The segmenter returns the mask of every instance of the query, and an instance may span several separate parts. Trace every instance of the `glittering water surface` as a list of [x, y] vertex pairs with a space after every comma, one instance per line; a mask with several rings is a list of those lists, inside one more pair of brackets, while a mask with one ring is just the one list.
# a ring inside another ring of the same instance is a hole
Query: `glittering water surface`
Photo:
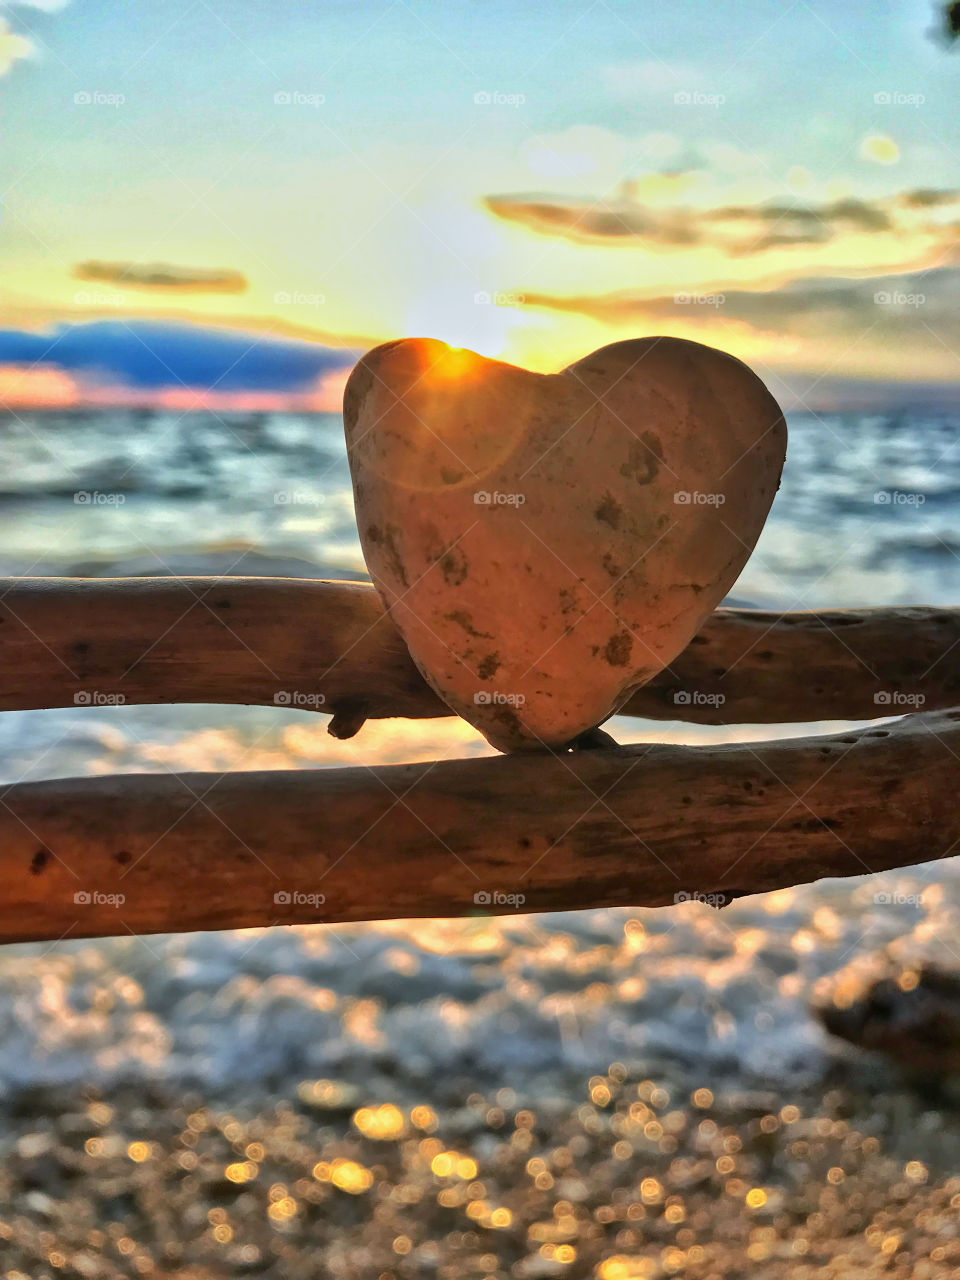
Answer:
[[[661, 911], [624, 910], [138, 938], [9, 947], [0, 951], [0, 1100], [8, 1117], [0, 1134], [0, 1273], [6, 1277], [117, 1276], [582, 1277], [892, 1275], [959, 1275], [960, 1125], [952, 1100], [903, 1083], [892, 1063], [861, 1056], [828, 1038], [809, 1008], [815, 1001], [851, 1002], [867, 977], [887, 965], [908, 978], [925, 959], [960, 969], [960, 863], [953, 859], [894, 874], [806, 887], [737, 902], [719, 914], [696, 902]], [[25, 415], [3, 422], [2, 573], [239, 572], [363, 576], [337, 417], [102, 414]], [[846, 416], [792, 419], [789, 468], [768, 527], [734, 594], [752, 605], [801, 608], [850, 604], [953, 603], [960, 570], [956, 419]], [[463, 722], [375, 723], [344, 744], [326, 736], [324, 717], [280, 708], [120, 707], [0, 715], [0, 775], [5, 779], [180, 769], [302, 768], [489, 754], [489, 747]], [[616, 720], [620, 740], [702, 741], [773, 736], [770, 726], [710, 730]]]

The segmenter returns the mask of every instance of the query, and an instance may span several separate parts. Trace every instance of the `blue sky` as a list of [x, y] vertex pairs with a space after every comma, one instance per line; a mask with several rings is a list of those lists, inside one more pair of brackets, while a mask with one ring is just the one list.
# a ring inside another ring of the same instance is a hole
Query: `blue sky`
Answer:
[[[945, 306], [926, 311], [925, 273], [958, 266], [960, 166], [958, 58], [929, 36], [938, 16], [930, 3], [731, 3], [474, 3], [404, 0], [322, 4], [136, 0], [125, 5], [45, 2], [0, 6], [2, 328], [50, 335], [58, 325], [109, 321], [127, 327], [130, 352], [163, 322], [250, 336], [270, 350], [303, 341], [346, 352], [405, 333], [435, 336], [536, 367], [556, 368], [606, 340], [663, 330], [724, 346], [759, 366], [805, 376], [955, 381], [960, 335]], [[915, 301], [874, 304], [869, 287], [858, 294], [860, 335], [846, 353], [831, 339], [829, 310], [811, 327], [808, 302], [824, 281], [878, 281], [875, 291]], [[0, 343], [0, 394], [42, 397], [47, 383]], [[112, 340], [99, 368], [99, 394], [128, 382], [120, 342]], [[244, 287], [228, 294], [193, 287], [188, 272], [238, 272]], [[677, 296], [724, 298], [750, 292], [777, 296], [735, 314], [721, 302], [670, 305]], [[185, 273], [182, 286], [136, 283], [145, 263]], [[92, 260], [116, 264], [116, 282], [91, 284], [81, 269]], [[85, 394], [93, 375], [64, 369], [60, 389]], [[782, 306], [808, 283], [803, 325]], [[914, 193], [944, 193], [924, 204]]]

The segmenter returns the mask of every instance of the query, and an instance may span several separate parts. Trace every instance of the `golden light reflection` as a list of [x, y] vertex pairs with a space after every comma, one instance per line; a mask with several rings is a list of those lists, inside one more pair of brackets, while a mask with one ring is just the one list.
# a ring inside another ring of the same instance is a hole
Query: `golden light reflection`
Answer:
[[404, 1114], [394, 1104], [384, 1104], [375, 1108], [362, 1108], [354, 1113], [353, 1122], [360, 1131], [368, 1138], [381, 1141], [394, 1140], [402, 1136], [406, 1126]]
[[470, 1181], [476, 1177], [478, 1170], [477, 1165], [473, 1159], [461, 1155], [454, 1151], [442, 1151], [433, 1157], [430, 1167], [433, 1174], [439, 1177], [454, 1177], [466, 1181]]
[[356, 1196], [370, 1189], [374, 1181], [374, 1176], [370, 1169], [353, 1160], [338, 1158], [330, 1164], [321, 1161], [313, 1167], [313, 1175], [319, 1181], [329, 1181], [340, 1190]]

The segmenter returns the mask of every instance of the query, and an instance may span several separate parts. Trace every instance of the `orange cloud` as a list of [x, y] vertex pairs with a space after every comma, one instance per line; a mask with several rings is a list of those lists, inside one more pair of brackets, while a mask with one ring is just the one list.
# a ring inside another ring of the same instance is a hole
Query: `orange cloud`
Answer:
[[56, 367], [9, 364], [0, 364], [0, 408], [66, 407], [78, 404], [79, 394], [77, 385], [70, 375]]
[[33, 45], [30, 40], [11, 31], [6, 21], [0, 20], [0, 75], [6, 73], [12, 66], [15, 61], [28, 57], [33, 51]]
[[241, 272], [235, 270], [192, 268], [160, 263], [144, 264], [118, 262], [86, 261], [74, 267], [74, 275], [78, 278], [126, 287], [183, 292], [239, 293], [247, 289], [247, 279]]
[[205, 410], [217, 412], [340, 412], [343, 392], [350, 369], [337, 370], [320, 377], [309, 391], [285, 393], [270, 391], [212, 391], [200, 388], [178, 387], [155, 391], [106, 383], [98, 385], [79, 383], [66, 372], [54, 366], [33, 366], [9, 363], [0, 365], [0, 409], [48, 409], [83, 406], [122, 407], [156, 407], [178, 412]]
[[[773, 202], [700, 208], [688, 206], [656, 207], [652, 189], [636, 184], [625, 184], [615, 198], [598, 200], [516, 196], [489, 196], [485, 206], [499, 219], [520, 224], [540, 234], [585, 243], [631, 246], [658, 245], [685, 247], [705, 244], [731, 257], [756, 254], [784, 246], [824, 245], [851, 235], [887, 235], [898, 238], [910, 231], [942, 236], [943, 226], [923, 211], [948, 204], [960, 205], [960, 192], [907, 192], [891, 199], [873, 201], [849, 197], [817, 204]], [[676, 183], [682, 175], [656, 175], [660, 184]]]

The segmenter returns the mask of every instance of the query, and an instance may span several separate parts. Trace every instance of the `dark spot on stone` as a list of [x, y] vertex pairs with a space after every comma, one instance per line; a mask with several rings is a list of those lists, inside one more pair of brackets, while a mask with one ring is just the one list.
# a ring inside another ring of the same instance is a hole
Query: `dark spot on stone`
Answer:
[[622, 572], [619, 566], [614, 560], [612, 555], [608, 550], [602, 558], [602, 564], [605, 570], [612, 578], [616, 579], [620, 577]]
[[459, 483], [463, 477], [463, 472], [441, 467], [441, 478], [445, 484], [452, 485]]
[[366, 531], [366, 536], [369, 541], [375, 544], [381, 543], [382, 538], [382, 533], [378, 526], [374, 525], [369, 525]]
[[232, 601], [228, 599], [224, 599], [215, 602], [215, 607], [219, 609], [228, 609], [232, 607]]
[[344, 422], [347, 429], [351, 429], [356, 424], [365, 398], [374, 384], [374, 376], [368, 367], [362, 361], [356, 365], [349, 378], [344, 392], [343, 411]]
[[624, 510], [608, 491], [594, 513], [596, 519], [605, 523], [615, 530], [619, 528], [621, 518]]
[[486, 655], [478, 667], [478, 675], [483, 679], [488, 679], [495, 675], [500, 666], [499, 656], [496, 652]]
[[399, 552], [398, 541], [400, 530], [390, 524], [386, 529], [383, 540], [390, 570], [394, 575], [405, 587], [409, 586], [403, 562]]
[[31, 873], [38, 876], [49, 862], [51, 856], [50, 851], [45, 848], [40, 848], [33, 856], [31, 863]]
[[758, 660], [767, 661], [773, 660], [775, 656], [773, 651], [765, 650], [760, 652], [755, 655]]
[[695, 635], [689, 643], [701, 645], [710, 643], [708, 637], [701, 635]]
[[515, 710], [508, 705], [503, 704], [499, 704], [494, 712], [494, 718], [501, 722], [509, 733], [513, 734], [519, 737], [522, 736], [522, 732], [523, 726]]
[[610, 666], [626, 666], [629, 661], [632, 650], [632, 636], [625, 631], [613, 635], [608, 641], [604, 649], [604, 657]]
[[481, 632], [473, 625], [471, 615], [461, 609], [445, 613], [444, 617], [462, 627], [465, 632], [472, 637], [477, 638], [492, 638], [491, 633]]
[[692, 797], [686, 795], [681, 797], [682, 804], [688, 805], [692, 803]]
[[726, 674], [726, 668], [715, 668], [711, 670], [711, 675], [718, 678], [723, 678]]
[[634, 479], [640, 484], [648, 484], [658, 475], [659, 466], [663, 459], [661, 442], [654, 432], [645, 432], [629, 446], [627, 461], [620, 468], [620, 475]]
[[528, 849], [532, 847], [532, 842], [529, 838], [525, 836], [521, 836], [518, 841], [518, 843], [521, 848]]
[[120, 865], [126, 865], [132, 860], [132, 854], [126, 850], [119, 850], [114, 855], [114, 860]]
[[448, 585], [456, 586], [461, 585], [468, 575], [468, 562], [464, 552], [455, 546], [442, 554], [439, 563], [444, 579]]
[[73, 652], [78, 655], [84, 655], [88, 653], [90, 648], [90, 643], [82, 641], [76, 641], [71, 647]]
[[579, 608], [577, 597], [573, 589], [567, 588], [561, 588], [558, 595], [562, 615], [565, 615]]

